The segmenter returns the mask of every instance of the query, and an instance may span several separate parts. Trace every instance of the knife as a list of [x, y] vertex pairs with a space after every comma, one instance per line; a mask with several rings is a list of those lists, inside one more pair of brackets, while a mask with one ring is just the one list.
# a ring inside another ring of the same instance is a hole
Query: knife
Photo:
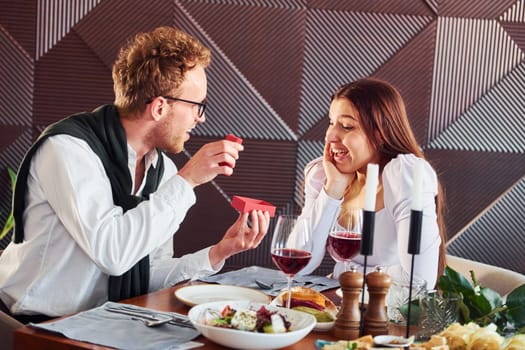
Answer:
[[105, 310], [118, 313], [139, 317], [150, 320], [155, 321], [167, 319], [172, 319], [181, 322], [191, 324], [191, 322], [186, 315], [174, 312], [164, 312], [153, 310], [143, 309], [128, 305], [119, 304], [118, 306], [110, 305], [106, 306]]
[[143, 312], [137, 311], [126, 310], [117, 308], [105, 308], [106, 311], [137, 317], [153, 321], [159, 321], [159, 318], [155, 317], [155, 315], [151, 313], [152, 314], [147, 314]]

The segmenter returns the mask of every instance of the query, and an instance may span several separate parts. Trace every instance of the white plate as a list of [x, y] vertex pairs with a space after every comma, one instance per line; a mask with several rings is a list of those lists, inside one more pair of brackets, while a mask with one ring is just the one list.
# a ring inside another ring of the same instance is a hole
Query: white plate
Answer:
[[314, 330], [320, 332], [325, 332], [329, 331], [334, 327], [335, 323], [335, 321], [331, 321], [333, 322], [316, 322], [316, 325], [314, 326]]
[[[325, 300], [327, 306], [324, 311], [328, 312], [334, 319], [334, 321], [328, 322], [316, 322], [314, 329], [315, 331], [324, 332], [328, 331], [332, 329], [335, 323], [335, 319], [337, 315], [338, 310], [335, 304], [329, 299], [325, 296], [320, 293]], [[288, 291], [283, 291], [277, 296], [272, 300], [271, 305], [279, 306], [280, 307], [284, 307], [283, 302], [283, 297]], [[304, 288], [302, 287], [295, 287], [298, 288]]]
[[[247, 301], [222, 301], [202, 304], [192, 307], [189, 311], [188, 316], [190, 320], [201, 334], [212, 341], [224, 346], [231, 348], [248, 350], [271, 349], [277, 349], [289, 346], [297, 342], [303, 338], [311, 331], [315, 324], [315, 318], [309, 314], [289, 309]], [[227, 305], [237, 310], [253, 309], [257, 310], [263, 305], [270, 311], [276, 311], [284, 316], [291, 324], [290, 331], [285, 333], [259, 333], [206, 325], [201, 322], [201, 316], [205, 310], [210, 309], [220, 312]]]
[[175, 297], [188, 306], [192, 306], [204, 303], [227, 300], [246, 300], [263, 303], [265, 304], [270, 302], [270, 296], [260, 291], [254, 289], [243, 287], [227, 285], [209, 284], [199, 284], [179, 288], [175, 292]]

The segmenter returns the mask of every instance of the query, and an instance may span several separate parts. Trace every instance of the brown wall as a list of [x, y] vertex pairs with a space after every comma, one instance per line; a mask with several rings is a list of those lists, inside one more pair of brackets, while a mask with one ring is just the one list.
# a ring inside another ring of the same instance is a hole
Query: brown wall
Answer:
[[[280, 211], [296, 205], [304, 165], [321, 153], [330, 94], [338, 85], [363, 76], [372, 76], [388, 80], [399, 88], [406, 100], [408, 112], [417, 137], [439, 174], [448, 198], [447, 223], [450, 253], [509, 268], [524, 273], [525, 218], [525, 120], [525, 0], [478, 1], [475, 7], [469, 0], [387, 0], [370, 2], [357, 0], [244, 1], [104, 0], [0, 0], [0, 221], [4, 221], [10, 206], [6, 167], [17, 167], [31, 142], [45, 126], [72, 113], [112, 102], [111, 66], [119, 46], [132, 34], [162, 25], [174, 25], [198, 37], [212, 49], [214, 58], [210, 68], [207, 122], [197, 130], [187, 146], [187, 153], [174, 156], [178, 165], [203, 144], [232, 132], [244, 138], [246, 148], [232, 177], [219, 177], [213, 183], [197, 188], [198, 201], [175, 238], [176, 255], [185, 253], [217, 241], [236, 216], [228, 201], [235, 194], [260, 198], [275, 203]], [[227, 262], [231, 265], [259, 264], [272, 266], [268, 250], [269, 236], [257, 251], [239, 255]], [[329, 271], [331, 262], [327, 259], [321, 272]]]

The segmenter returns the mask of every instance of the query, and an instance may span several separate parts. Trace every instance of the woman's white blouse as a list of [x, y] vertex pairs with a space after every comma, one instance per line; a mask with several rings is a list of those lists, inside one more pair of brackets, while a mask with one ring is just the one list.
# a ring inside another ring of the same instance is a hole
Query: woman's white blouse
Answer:
[[[367, 272], [376, 266], [381, 266], [393, 278], [407, 280], [411, 269], [412, 254], [408, 254], [408, 243], [411, 207], [411, 199], [413, 180], [413, 169], [417, 158], [412, 154], [398, 156], [390, 161], [384, 168], [380, 178], [383, 184], [384, 196], [384, 208], [375, 213], [375, 227], [373, 243], [373, 254], [367, 258]], [[329, 197], [324, 190], [326, 178], [322, 164], [322, 159], [318, 158], [308, 164], [305, 168], [305, 204], [300, 217], [308, 221], [313, 249], [311, 262], [300, 273], [305, 274], [310, 273], [320, 265], [325, 255], [327, 239], [330, 226], [339, 213], [342, 200]], [[436, 173], [429, 163], [425, 161], [423, 169], [423, 215], [420, 254], [415, 255], [414, 272], [415, 278], [421, 278], [427, 281], [427, 288], [433, 288], [436, 282], [438, 267], [440, 238], [436, 212], [436, 197], [438, 189], [438, 185]], [[337, 263], [334, 267], [334, 277], [337, 278], [344, 269], [343, 263]], [[363, 265], [364, 257], [360, 255], [353, 259], [353, 264]]]

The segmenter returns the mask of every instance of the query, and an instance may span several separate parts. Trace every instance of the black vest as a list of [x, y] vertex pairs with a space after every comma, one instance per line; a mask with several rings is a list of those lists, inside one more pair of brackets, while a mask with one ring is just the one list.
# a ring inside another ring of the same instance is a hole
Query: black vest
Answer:
[[[51, 136], [59, 134], [65, 134], [85, 140], [92, 150], [101, 160], [111, 184], [114, 204], [122, 207], [124, 212], [137, 206], [140, 202], [149, 198], [149, 194], [156, 190], [161, 180], [164, 170], [163, 157], [159, 154], [159, 161], [156, 167], [150, 167], [146, 179], [146, 183], [141, 197], [130, 195], [132, 191], [132, 181], [128, 166], [127, 139], [115, 106], [111, 105], [104, 105], [89, 113], [81, 113], [73, 115], [49, 126], [42, 133], [26, 154], [20, 166], [15, 187], [13, 202], [13, 212], [15, 224], [14, 231], [14, 243], [21, 243], [24, 239], [24, 231], [22, 218], [25, 207], [25, 196], [27, 189], [27, 179], [29, 172], [31, 158], [44, 140]], [[120, 276], [110, 276], [109, 282], [108, 299], [112, 301], [116, 301], [147, 293], [149, 285], [149, 256], [145, 256], [128, 271]], [[78, 166], [82, 166], [81, 159]]]

